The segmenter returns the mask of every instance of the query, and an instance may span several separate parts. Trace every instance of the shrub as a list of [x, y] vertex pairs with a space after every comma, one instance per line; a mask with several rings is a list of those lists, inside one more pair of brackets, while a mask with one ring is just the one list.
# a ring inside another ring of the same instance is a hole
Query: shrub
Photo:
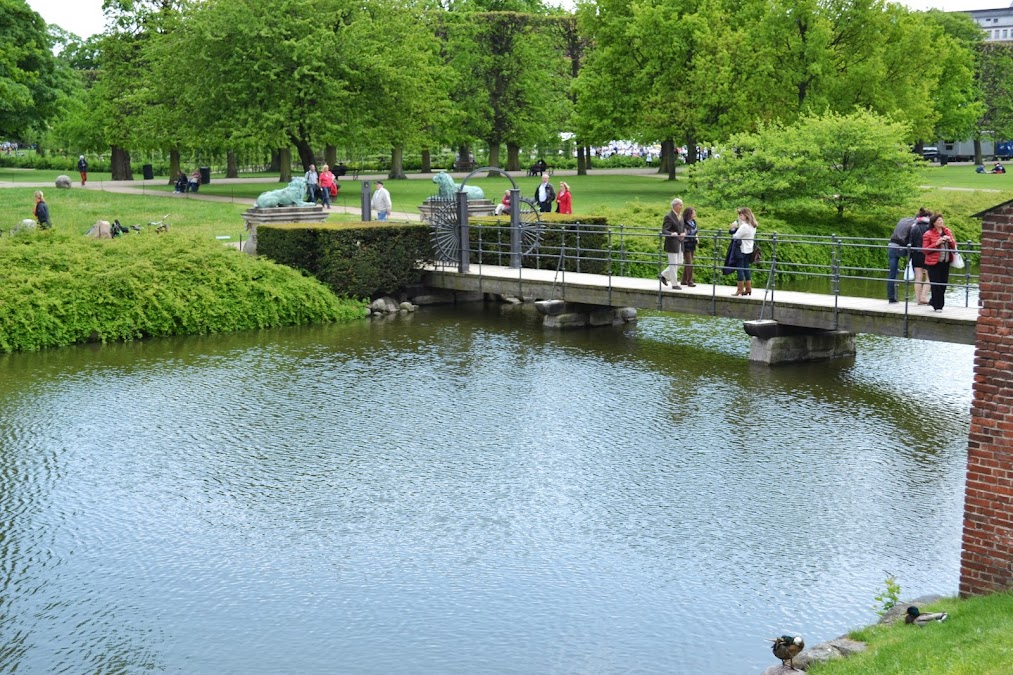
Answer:
[[336, 294], [357, 298], [371, 298], [394, 293], [421, 280], [421, 265], [433, 260], [429, 227], [422, 224], [372, 223], [262, 225], [258, 227], [258, 252], [279, 263], [304, 270], [329, 286]]
[[263, 259], [253, 258], [215, 242], [178, 233], [99, 240], [51, 231], [30, 233], [0, 241], [0, 352], [40, 349], [90, 341], [129, 340], [146, 337], [214, 333], [350, 319], [362, 315], [362, 304], [340, 300], [323, 285], [288, 268]]

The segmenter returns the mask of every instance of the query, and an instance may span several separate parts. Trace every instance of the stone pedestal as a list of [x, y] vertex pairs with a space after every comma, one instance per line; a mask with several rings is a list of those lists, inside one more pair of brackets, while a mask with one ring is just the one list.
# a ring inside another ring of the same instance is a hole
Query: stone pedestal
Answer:
[[744, 328], [751, 337], [750, 350], [750, 361], [772, 365], [832, 359], [855, 356], [855, 333], [844, 331], [824, 330], [785, 325], [771, 320], [745, 322]]
[[560, 300], [542, 300], [534, 303], [537, 310], [544, 316], [543, 325], [548, 328], [562, 329], [624, 325], [623, 324], [637, 321], [637, 310], [633, 308], [615, 308], [611, 307], [578, 303], [570, 303]]
[[242, 214], [249, 237], [243, 248], [244, 251], [255, 256], [257, 252], [257, 228], [260, 224], [303, 223], [324, 222], [330, 214], [319, 205], [301, 207], [256, 207], [249, 209]]

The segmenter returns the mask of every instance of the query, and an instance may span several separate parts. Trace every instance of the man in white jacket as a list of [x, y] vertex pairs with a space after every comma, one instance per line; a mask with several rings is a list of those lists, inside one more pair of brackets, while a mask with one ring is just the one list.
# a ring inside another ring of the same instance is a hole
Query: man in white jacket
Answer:
[[376, 213], [376, 217], [378, 221], [386, 221], [392, 208], [392, 204], [389, 191], [384, 187], [382, 181], [376, 181], [376, 189], [371, 200], [371, 207]]

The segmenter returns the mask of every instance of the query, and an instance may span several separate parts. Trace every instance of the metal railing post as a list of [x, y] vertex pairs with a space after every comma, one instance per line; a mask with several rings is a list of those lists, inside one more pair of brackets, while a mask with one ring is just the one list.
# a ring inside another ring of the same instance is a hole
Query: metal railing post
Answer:
[[711, 300], [712, 310], [712, 316], [716, 316], [716, 291], [718, 275], [718, 269], [717, 265], [718, 259], [718, 233], [716, 230], [713, 235], [712, 254], [712, 296]]
[[459, 227], [459, 256], [458, 265], [459, 273], [467, 273], [469, 270], [470, 254], [470, 230], [468, 218], [468, 196], [466, 192], [462, 190], [457, 192], [457, 208]]
[[522, 239], [522, 234], [520, 224], [520, 205], [521, 193], [519, 188], [512, 188], [510, 191], [510, 260], [509, 267], [512, 269], [520, 269], [522, 265], [522, 257], [521, 253]]
[[371, 222], [371, 206], [370, 181], [363, 181], [361, 188], [361, 222]]

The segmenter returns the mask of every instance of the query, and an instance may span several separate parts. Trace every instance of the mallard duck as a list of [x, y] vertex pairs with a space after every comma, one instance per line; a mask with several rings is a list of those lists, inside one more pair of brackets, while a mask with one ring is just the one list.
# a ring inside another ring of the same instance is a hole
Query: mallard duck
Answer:
[[781, 659], [783, 666], [786, 660], [790, 667], [794, 668], [792, 660], [797, 655], [804, 649], [804, 642], [801, 636], [782, 635], [781, 637], [770, 639], [773, 643], [772, 647], [772, 651], [775, 657]]
[[944, 612], [930, 613], [922, 613], [917, 606], [909, 606], [906, 611], [905, 624], [915, 624], [921, 626], [932, 621], [936, 621], [943, 622], [948, 618], [948, 614]]

